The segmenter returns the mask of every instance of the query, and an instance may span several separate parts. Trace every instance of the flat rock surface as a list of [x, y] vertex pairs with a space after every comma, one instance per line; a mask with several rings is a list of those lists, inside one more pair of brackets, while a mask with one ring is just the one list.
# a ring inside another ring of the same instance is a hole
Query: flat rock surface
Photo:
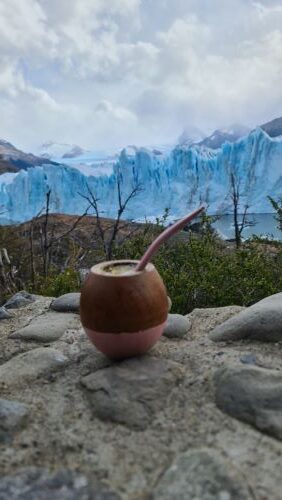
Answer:
[[236, 316], [231, 318], [222, 324], [218, 326], [211, 332], [210, 337], [213, 341], [231, 341], [244, 339], [249, 340], [256, 340], [270, 342], [277, 342], [282, 341], [282, 293], [279, 293], [266, 298], [255, 304], [247, 308]]
[[163, 335], [169, 338], [183, 338], [188, 332], [191, 328], [192, 325], [190, 320], [186, 317], [182, 315], [178, 314], [168, 314], [168, 317], [166, 326], [164, 330]]
[[251, 497], [251, 491], [244, 478], [236, 470], [233, 464], [225, 460], [217, 450], [209, 449], [194, 449], [182, 454], [175, 460], [161, 478], [155, 490], [153, 497], [154, 500], [170, 500], [174, 499], [181, 500], [249, 500]]
[[29, 408], [24, 404], [17, 401], [12, 401], [8, 400], [0, 399], [0, 430], [9, 431], [14, 430], [22, 426], [26, 422], [29, 411]]
[[215, 375], [216, 397], [216, 403], [220, 409], [232, 416], [248, 423], [260, 430], [282, 440], [282, 372], [280, 371], [266, 369], [254, 366], [248, 366], [242, 367], [238, 365], [233, 367], [229, 366], [220, 368]]
[[[282, 440], [219, 409], [216, 403], [214, 373], [223, 366], [256, 367], [282, 373], [281, 345], [252, 341], [251, 346], [244, 341], [214, 343], [208, 333], [221, 323], [245, 309], [237, 306], [194, 310], [188, 317], [192, 327], [183, 338], [161, 338], [154, 348], [144, 357], [151, 362], [139, 368], [140, 360], [126, 369], [127, 376], [118, 375], [113, 382], [106, 369], [122, 367], [123, 363], [113, 363], [96, 350], [89, 341], [77, 319], [77, 327], [67, 330], [56, 340], [39, 344], [37, 340], [11, 339], [10, 334], [30, 324], [36, 318], [50, 312], [51, 298], [37, 297], [35, 301], [24, 307], [12, 311], [14, 317], [0, 322], [0, 393], [3, 400], [20, 402], [29, 408], [28, 418], [15, 431], [4, 431], [4, 437], [10, 432], [11, 439], [0, 440], [0, 475], [2, 500], [11, 499], [11, 484], [21, 484], [17, 478], [25, 468], [43, 467], [53, 487], [48, 490], [45, 482], [38, 478], [41, 493], [47, 491], [50, 499], [55, 500], [57, 492], [53, 480], [63, 469], [73, 474], [78, 488], [80, 477], [87, 478], [83, 484], [88, 488], [94, 487], [94, 500], [99, 500], [98, 493], [115, 495], [124, 500], [152, 500], [171, 467], [184, 461], [183, 454], [211, 449], [213, 463], [219, 459], [224, 461], [225, 468], [221, 484], [226, 485], [226, 477], [238, 485], [238, 491], [251, 491], [249, 498], [259, 500], [281, 500], [282, 483], [281, 470]], [[115, 419], [96, 415], [92, 398], [99, 397], [100, 411], [108, 411], [110, 405], [107, 382], [118, 406], [113, 409]], [[195, 491], [202, 491], [201, 467], [196, 464], [191, 480]], [[134, 424], [138, 408], [143, 412], [146, 424], [143, 429]], [[27, 484], [27, 498], [18, 496], [22, 500], [35, 500], [30, 494], [36, 479]], [[72, 499], [61, 495], [66, 491], [59, 478], [60, 500]], [[230, 490], [223, 490], [220, 500], [230, 500]], [[186, 463], [181, 470], [179, 482], [183, 485]], [[80, 381], [87, 378], [90, 385], [88, 390]], [[129, 411], [129, 425], [122, 412]], [[217, 470], [214, 465], [206, 465], [208, 471]], [[84, 499], [79, 489], [75, 499]], [[103, 389], [96, 391], [98, 380]], [[117, 387], [121, 387], [119, 404]], [[149, 387], [148, 392], [142, 389], [143, 385]], [[36, 489], [36, 500], [41, 500]]]
[[144, 356], [144, 357], [127, 360], [113, 366], [99, 370], [82, 379], [82, 384], [87, 388], [92, 408], [95, 415], [104, 421], [109, 420], [113, 422], [121, 423], [136, 429], [144, 429], [150, 424], [156, 412], [163, 408], [165, 401], [169, 396], [172, 389], [176, 387], [183, 374], [183, 370], [180, 364], [166, 360], [156, 359], [152, 357]]
[[57, 471], [56, 473], [50, 473], [45, 469], [33, 467], [31, 468], [22, 469], [16, 474], [0, 478], [0, 500], [119, 500], [118, 495], [101, 488], [91, 486], [87, 478], [72, 471], [64, 470]]
[[61, 368], [69, 361], [61, 352], [51, 348], [38, 348], [28, 352], [20, 354], [0, 366], [0, 387], [4, 387], [20, 386], [31, 382], [41, 376], [48, 375]]
[[79, 313], [80, 301], [80, 293], [67, 293], [57, 298], [52, 301], [50, 307], [54, 310], [60, 312], [70, 312]]
[[50, 342], [59, 339], [63, 335], [65, 331], [79, 326], [79, 320], [76, 314], [69, 313], [48, 312], [36, 317], [26, 326], [14, 332], [9, 337], [13, 339], [32, 340], [42, 342]]

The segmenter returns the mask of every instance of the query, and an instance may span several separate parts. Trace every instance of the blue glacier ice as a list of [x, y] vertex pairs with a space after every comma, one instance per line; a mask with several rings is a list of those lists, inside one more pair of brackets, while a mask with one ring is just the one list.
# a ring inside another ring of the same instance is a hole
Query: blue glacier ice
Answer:
[[271, 138], [262, 129], [257, 128], [248, 135], [234, 143], [225, 143], [219, 150], [211, 150], [196, 146], [178, 146], [169, 152], [153, 151], [143, 148], [130, 148], [124, 149], [112, 167], [112, 172], [108, 175], [87, 175], [78, 169], [63, 165], [44, 165], [14, 174], [0, 180], [0, 211], [5, 213], [4, 217], [11, 222], [20, 222], [30, 219], [44, 207], [46, 191], [51, 188], [51, 211], [59, 213], [82, 214], [88, 204], [81, 194], [87, 194], [88, 187], [99, 200], [102, 216], [115, 217], [117, 209], [117, 199], [116, 178], [120, 176], [123, 197], [127, 196], [134, 186], [140, 185], [143, 189], [129, 204], [124, 217], [131, 219], [140, 219], [163, 215], [165, 208], [169, 208], [172, 217], [178, 217], [202, 203], [207, 204], [209, 213], [230, 213], [232, 208], [230, 201], [230, 171], [233, 170], [240, 183], [240, 189], [242, 196], [242, 204], [248, 203], [252, 213], [270, 213], [272, 209], [267, 198], [268, 194], [276, 198], [282, 195], [282, 138]]

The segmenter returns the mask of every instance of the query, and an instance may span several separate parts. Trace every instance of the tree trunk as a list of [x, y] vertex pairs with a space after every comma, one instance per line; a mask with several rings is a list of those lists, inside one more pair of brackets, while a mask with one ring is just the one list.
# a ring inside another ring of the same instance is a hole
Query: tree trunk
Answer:
[[241, 245], [241, 236], [239, 227], [238, 216], [238, 208], [235, 204], [234, 207], [234, 220], [235, 236], [236, 248], [238, 249]]

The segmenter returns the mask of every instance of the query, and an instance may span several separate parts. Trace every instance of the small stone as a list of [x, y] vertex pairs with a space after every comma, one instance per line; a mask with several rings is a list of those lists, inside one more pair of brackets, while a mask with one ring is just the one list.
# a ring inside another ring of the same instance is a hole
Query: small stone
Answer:
[[0, 307], [0, 320], [7, 319], [11, 318], [13, 316], [5, 309], [4, 305], [3, 307]]
[[8, 431], [12, 431], [17, 429], [21, 427], [25, 424], [29, 412], [28, 407], [24, 404], [16, 401], [12, 401], [0, 399], [0, 430]]
[[191, 321], [186, 317], [179, 314], [168, 314], [168, 317], [166, 326], [164, 330], [163, 335], [169, 338], [183, 338], [186, 334], [191, 328]]
[[34, 467], [21, 469], [15, 474], [9, 476], [5, 476], [0, 479], [0, 500], [94, 500], [119, 500], [120, 496], [99, 486], [93, 487], [87, 477], [69, 470], [62, 470], [52, 473], [45, 469]]
[[152, 423], [154, 414], [162, 409], [169, 394], [183, 375], [183, 368], [177, 363], [167, 360], [145, 356], [141, 358], [133, 358], [97, 371], [83, 378], [82, 379], [82, 385], [88, 389], [88, 395], [94, 415], [103, 420], [107, 420], [123, 424], [131, 428], [142, 430]]
[[13, 339], [32, 340], [42, 342], [49, 342], [54, 341], [60, 338], [66, 330], [79, 326], [77, 315], [68, 313], [62, 313], [48, 312], [36, 317], [26, 326], [10, 334], [9, 338]]
[[50, 306], [53, 310], [60, 312], [70, 312], [79, 313], [80, 301], [80, 293], [67, 293], [53, 300]]
[[266, 298], [244, 310], [237, 315], [231, 318], [215, 328], [210, 334], [211, 341], [234, 341], [243, 339], [250, 340], [254, 340], [270, 342], [277, 342], [282, 341], [282, 293], [279, 293]]
[[157, 485], [153, 494], [153, 500], [169, 500], [173, 499], [182, 500], [248, 500], [252, 497], [248, 486], [245, 482], [240, 473], [235, 470], [234, 465], [223, 459], [217, 450], [203, 448], [199, 449], [190, 450], [178, 456], [174, 462], [164, 474]]
[[257, 364], [257, 360], [255, 355], [251, 353], [243, 355], [240, 358], [241, 363], [246, 364], [253, 364], [253, 365]]
[[237, 419], [248, 423], [265, 433], [282, 440], [282, 376], [281, 372], [276, 371], [254, 366], [247, 366], [236, 365], [223, 367], [217, 370], [214, 377], [216, 392], [215, 396], [217, 406], [224, 412]]
[[20, 291], [13, 295], [5, 304], [5, 308], [10, 309], [15, 309], [27, 306], [34, 302], [36, 300], [35, 296], [25, 291]]
[[33, 381], [42, 376], [44, 376], [62, 368], [68, 363], [68, 359], [60, 352], [51, 348], [45, 348], [41, 347], [24, 353], [19, 354], [0, 366], [0, 386], [9, 387], [21, 386]]

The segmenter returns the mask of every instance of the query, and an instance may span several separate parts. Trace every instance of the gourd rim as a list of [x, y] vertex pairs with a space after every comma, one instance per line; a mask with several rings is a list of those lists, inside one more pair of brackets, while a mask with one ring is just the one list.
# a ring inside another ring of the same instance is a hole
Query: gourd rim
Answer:
[[[97, 264], [91, 267], [90, 272], [93, 274], [99, 275], [110, 278], [118, 278], [131, 277], [135, 276], [154, 271], [156, 267], [151, 263], [147, 264], [144, 270], [140, 271], [136, 271], [136, 267], [139, 262], [138, 260], [124, 259], [118, 260], [105, 261]], [[129, 265], [133, 268], [121, 274], [114, 274], [109, 270], [125, 265]]]

